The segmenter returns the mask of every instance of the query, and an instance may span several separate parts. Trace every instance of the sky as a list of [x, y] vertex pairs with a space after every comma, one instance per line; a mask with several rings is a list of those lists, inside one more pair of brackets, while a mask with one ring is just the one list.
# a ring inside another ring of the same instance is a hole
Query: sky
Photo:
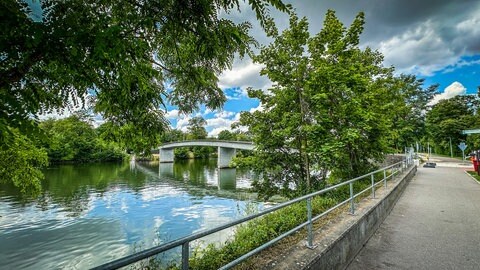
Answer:
[[[424, 78], [426, 87], [432, 84], [439, 84], [439, 93], [434, 102], [457, 95], [476, 93], [480, 80], [480, 1], [475, 0], [325, 0], [283, 0], [293, 6], [300, 17], [307, 17], [310, 26], [309, 31], [313, 36], [320, 31], [323, 24], [324, 16], [328, 9], [334, 9], [339, 19], [348, 27], [358, 12], [364, 12], [366, 22], [360, 45], [361, 48], [370, 47], [381, 52], [384, 56], [384, 66], [395, 66], [396, 73], [416, 74], [419, 78]], [[246, 87], [267, 90], [272, 84], [266, 77], [259, 76], [260, 66], [252, 62], [249, 58], [235, 59], [232, 69], [224, 71], [219, 77], [219, 85], [228, 99], [222, 110], [213, 111], [203, 108], [191, 115], [179, 115], [177, 108], [168, 105], [166, 115], [173, 127], [185, 131], [189, 120], [192, 116], [201, 116], [206, 119], [209, 136], [216, 136], [221, 130], [230, 129], [230, 125], [239, 119], [239, 112], [262, 109], [258, 100], [247, 98]], [[270, 41], [256, 20], [255, 15], [244, 2], [240, 11], [220, 15], [238, 22], [248, 21], [252, 23], [251, 33], [261, 45], [267, 45]], [[271, 9], [271, 14], [275, 19], [278, 28], [283, 31], [288, 25], [288, 15]]]
[[[433, 102], [458, 95], [475, 93], [480, 83], [480, 1], [460, 0], [422, 0], [302, 0], [284, 2], [292, 4], [299, 16], [308, 18], [312, 36], [321, 30], [326, 10], [331, 9], [335, 10], [338, 17], [346, 25], [350, 25], [357, 13], [364, 11], [366, 22], [360, 45], [363, 49], [368, 46], [381, 52], [385, 57], [384, 66], [395, 66], [395, 73], [415, 74], [420, 78], [424, 78], [426, 87], [432, 84], [439, 84], [439, 92]], [[230, 125], [238, 120], [240, 111], [251, 111], [260, 109], [258, 100], [247, 98], [246, 88], [267, 89], [272, 83], [266, 78], [259, 75], [261, 67], [247, 59], [236, 59], [232, 69], [221, 74], [219, 85], [224, 91], [228, 99], [222, 110], [212, 112], [202, 107], [196, 114], [186, 116], [179, 115], [175, 107], [169, 107], [167, 114], [173, 128], [177, 128], [185, 131], [190, 117], [201, 116], [207, 120], [207, 130], [210, 136], [216, 136], [221, 130], [230, 129]], [[270, 42], [257, 22], [254, 15], [247, 6], [243, 5], [240, 12], [225, 16], [237, 22], [250, 21], [253, 25], [251, 33], [261, 44], [266, 45]], [[288, 25], [288, 15], [272, 10], [278, 28], [283, 31]]]

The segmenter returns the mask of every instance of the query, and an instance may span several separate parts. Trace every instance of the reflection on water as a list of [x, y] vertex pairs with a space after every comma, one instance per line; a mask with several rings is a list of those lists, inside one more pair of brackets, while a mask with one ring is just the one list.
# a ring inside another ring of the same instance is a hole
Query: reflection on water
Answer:
[[[249, 188], [251, 175], [247, 172], [233, 169], [216, 169], [216, 160], [194, 161], [190, 160], [173, 164], [144, 163], [67, 165], [56, 166], [45, 170], [46, 179], [43, 183], [44, 193], [37, 199], [26, 199], [9, 186], [0, 186], [0, 269], [56, 269], [60, 268], [79, 269], [89, 268], [142, 249], [156, 245], [205, 229], [211, 228], [239, 217], [249, 196], [243, 189]], [[226, 234], [218, 234], [203, 241], [225, 241]]]
[[174, 163], [159, 163], [159, 176], [163, 178], [174, 178]]
[[226, 190], [247, 189], [251, 187], [251, 180], [255, 177], [249, 170], [231, 168], [217, 169], [217, 163], [216, 159], [212, 159], [208, 160], [191, 160], [177, 161], [174, 163], [157, 163], [141, 164], [141, 166], [147, 168], [151, 171], [155, 171], [157, 164], [160, 178], [174, 179], [180, 181], [185, 181], [193, 185], [206, 188], [215, 187], [219, 189]]
[[218, 175], [218, 188], [224, 190], [235, 190], [236, 188], [236, 169], [234, 168], [223, 168], [225, 169], [220, 169]]

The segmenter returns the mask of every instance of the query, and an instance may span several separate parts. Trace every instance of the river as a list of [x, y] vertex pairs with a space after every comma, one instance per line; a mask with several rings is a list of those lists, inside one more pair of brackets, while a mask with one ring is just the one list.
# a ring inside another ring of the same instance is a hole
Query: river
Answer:
[[[247, 171], [231, 169], [216, 169], [216, 160], [190, 160], [167, 164], [149, 163], [97, 164], [63, 165], [50, 167], [44, 171], [43, 191], [40, 197], [33, 199], [26, 199], [13, 188], [5, 185], [0, 186], [0, 269], [86, 269], [119, 258], [137, 251], [179, 238], [201, 230], [211, 228], [243, 216], [246, 208], [262, 208], [261, 204], [254, 202], [254, 195], [246, 192], [250, 185], [251, 174]], [[226, 231], [203, 239], [198, 243], [224, 242], [232, 232]], [[165, 255], [167, 260], [173, 259], [180, 250], [175, 250]]]

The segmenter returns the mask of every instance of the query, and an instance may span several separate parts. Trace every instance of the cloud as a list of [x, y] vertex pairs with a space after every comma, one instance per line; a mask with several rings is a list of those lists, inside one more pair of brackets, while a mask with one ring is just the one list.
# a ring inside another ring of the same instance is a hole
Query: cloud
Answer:
[[478, 9], [472, 16], [462, 21], [456, 25], [456, 28], [458, 35], [457, 39], [455, 41], [455, 45], [463, 47], [467, 54], [472, 53], [478, 53], [480, 50], [480, 9]]
[[235, 113], [230, 111], [223, 111], [215, 113], [215, 117], [225, 118], [229, 118], [235, 115]]
[[[369, 46], [384, 53], [386, 65], [394, 65], [398, 72], [407, 72], [430, 76], [435, 72], [447, 67], [453, 67], [466, 55], [480, 54], [480, 2], [476, 0], [457, 0], [453, 2], [449, 0], [424, 1], [412, 0], [374, 0], [370, 1], [328, 0], [321, 1], [315, 0], [288, 0], [284, 3], [291, 3], [300, 17], [306, 16], [309, 21], [311, 35], [319, 32], [323, 26], [324, 15], [328, 9], [333, 9], [341, 21], [347, 26], [351, 23], [358, 12], [364, 11], [366, 22], [360, 45], [364, 47]], [[262, 78], [257, 74], [261, 67], [249, 59], [235, 62], [232, 69], [222, 74], [220, 83], [221, 87], [240, 87], [244, 89], [248, 86], [264, 89], [268, 87], [268, 78]], [[265, 45], [272, 41], [265, 37], [264, 30], [260, 27], [255, 19], [255, 15], [247, 5], [241, 5], [241, 13], [233, 12], [225, 16], [237, 22], [245, 21], [252, 22], [253, 26], [251, 33], [261, 44]], [[288, 27], [288, 15], [272, 9], [272, 14], [280, 31]]]
[[[177, 116], [176, 121], [176, 125], [173, 127], [184, 132], [188, 132], [189, 121], [192, 117], [197, 116], [203, 117], [206, 121], [205, 129], [207, 130], [209, 137], [216, 137], [223, 130], [227, 130], [231, 131], [231, 125], [236, 122], [238, 122], [240, 117], [240, 113], [236, 113], [231, 111], [216, 111], [206, 110], [203, 112], [197, 112], [190, 115], [180, 115], [173, 110], [168, 113], [172, 116]], [[207, 114], [210, 114], [214, 112], [213, 116], [207, 117]]]
[[238, 122], [240, 117], [240, 113], [237, 113], [229, 111], [223, 111], [215, 113], [214, 117], [210, 119], [206, 119], [207, 124], [205, 129], [209, 130], [208, 135], [208, 136], [213, 137], [217, 137], [220, 132], [224, 130], [228, 130], [231, 131], [231, 125], [236, 122]]
[[[262, 69], [262, 65], [254, 63], [250, 58], [246, 58], [242, 60], [238, 58], [234, 63], [232, 69], [224, 71], [219, 77], [219, 87], [227, 91], [227, 98], [234, 99], [238, 98], [240, 96], [247, 96], [246, 88], [250, 87], [257, 89], [265, 89], [271, 86], [271, 82], [268, 78], [264, 76], [260, 76], [260, 70]], [[228, 95], [229, 89], [232, 93], [234, 95]]]
[[188, 125], [189, 120], [193, 117], [189, 116], [184, 116], [177, 119], [176, 127], [175, 128], [184, 132], [187, 132], [189, 124]]
[[429, 104], [429, 105], [433, 105], [437, 104], [440, 100], [449, 99], [459, 95], [462, 95], [466, 94], [466, 88], [459, 82], [455, 81], [447, 87], [445, 88], [444, 92], [436, 95]]
[[[470, 56], [480, 55], [480, 2], [476, 0], [458, 0], [453, 2], [449, 0], [424, 1], [412, 0], [382, 0], [362, 1], [340, 0], [286, 0], [285, 3], [292, 4], [300, 17], [307, 16], [311, 35], [316, 35], [322, 28], [326, 9], [334, 9], [338, 18], [348, 27], [358, 13], [364, 11], [366, 22], [360, 45], [363, 49], [368, 46], [381, 52], [385, 58], [385, 65], [395, 65], [397, 72], [413, 73], [424, 76], [452, 72], [462, 67], [479, 64], [479, 59]], [[230, 70], [225, 70], [219, 77], [219, 87], [223, 89], [230, 105], [241, 106], [247, 95], [246, 91], [248, 87], [267, 90], [273, 83], [265, 76], [260, 76], [261, 65], [255, 63], [247, 57], [242, 59], [236, 58]], [[251, 35], [262, 45], [268, 45], [272, 40], [268, 38], [256, 19], [248, 3], [240, 1], [240, 12], [232, 11], [228, 14], [221, 12], [220, 17], [231, 19], [237, 23], [246, 21], [252, 23]], [[205, 110], [196, 113], [207, 119], [207, 130], [211, 136], [225, 129], [229, 130], [231, 123], [238, 121], [239, 114], [225, 115], [225, 111], [215, 111]], [[446, 88], [444, 93], [437, 95], [434, 102], [463, 92], [465, 88], [461, 83], [457, 82]], [[272, 9], [270, 13], [274, 18], [280, 32], [288, 26], [288, 15]], [[185, 131], [190, 117], [183, 116], [178, 118], [177, 128]], [[248, 111], [264, 110], [260, 104], [257, 108], [241, 108]], [[176, 115], [173, 111], [168, 113], [168, 117]], [[462, 76], [462, 81], [471, 88]], [[258, 48], [253, 48], [254, 52], [258, 53]]]
[[176, 119], [180, 117], [179, 112], [179, 110], [175, 109], [168, 111], [165, 113], [165, 117], [168, 119]]
[[476, 60], [472, 60], [470, 61], [463, 59], [462, 59], [458, 61], [454, 64], [455, 65], [449, 66], [442, 71], [442, 73], [449, 73], [454, 71], [457, 69], [464, 67], [475, 65], [479, 65], [480, 63], [480, 59]]
[[416, 74], [430, 75], [446, 66], [454, 64], [457, 60], [455, 52], [448, 48], [447, 44], [439, 35], [432, 26], [432, 22], [428, 21], [413, 29], [409, 30], [400, 35], [381, 42], [379, 46], [379, 51], [385, 55], [385, 61], [387, 65], [393, 65], [397, 68], [399, 72], [418, 73]]
[[457, 13], [447, 20], [440, 18], [438, 13], [427, 20], [408, 27], [403, 32], [393, 36], [380, 42], [378, 48], [384, 55], [386, 64], [395, 66], [399, 72], [414, 73], [429, 76], [438, 71], [451, 72], [458, 68], [467, 65], [476, 64], [466, 62], [461, 56], [478, 54], [480, 51], [480, 8], [474, 8], [475, 12], [469, 14], [465, 17], [459, 17]]
[[217, 110], [213, 110], [209, 108], [205, 108], [204, 115], [210, 114], [211, 113], [215, 113], [216, 111]]
[[231, 129], [226, 127], [217, 127], [219, 128], [215, 128], [208, 133], [208, 136], [211, 137], [217, 137], [220, 132], [224, 130], [228, 130], [231, 131]]
[[249, 112], [252, 113], [256, 111], [263, 111], [264, 109], [263, 105], [260, 103], [257, 107], [253, 108], [250, 109]]
[[207, 124], [207, 127], [229, 127], [232, 121], [232, 120], [225, 118], [212, 118], [206, 120]]

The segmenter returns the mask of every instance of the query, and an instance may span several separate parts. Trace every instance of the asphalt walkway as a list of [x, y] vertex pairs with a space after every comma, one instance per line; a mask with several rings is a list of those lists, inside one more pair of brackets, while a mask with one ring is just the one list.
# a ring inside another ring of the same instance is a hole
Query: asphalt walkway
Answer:
[[347, 269], [480, 269], [480, 185], [464, 172], [465, 168], [451, 167], [424, 168], [419, 166], [417, 174], [406, 188], [403, 194], [392, 211]]

